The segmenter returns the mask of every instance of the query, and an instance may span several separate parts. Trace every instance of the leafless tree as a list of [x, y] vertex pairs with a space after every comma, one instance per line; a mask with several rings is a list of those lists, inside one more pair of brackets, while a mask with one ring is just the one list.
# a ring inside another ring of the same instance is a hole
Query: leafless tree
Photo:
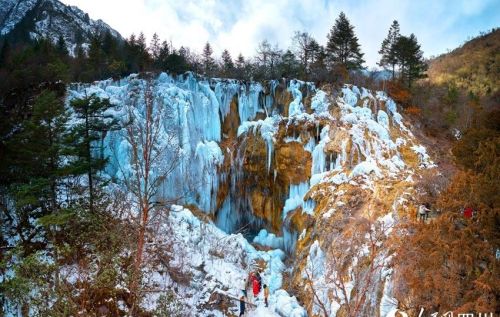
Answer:
[[265, 74], [266, 74], [272, 78], [276, 77], [275, 71], [278, 63], [283, 53], [276, 43], [273, 47], [267, 40], [265, 40], [258, 44], [256, 59], [258, 63], [263, 69]]
[[[132, 308], [132, 314], [136, 308], [139, 291], [139, 283], [141, 279], [141, 270], [143, 259], [146, 232], [151, 216], [152, 211], [158, 206], [156, 197], [161, 185], [176, 168], [180, 160], [180, 150], [176, 138], [176, 134], [171, 131], [165, 131], [164, 119], [165, 109], [164, 105], [154, 97], [154, 88], [152, 80], [148, 79], [144, 83], [142, 96], [132, 97], [132, 101], [128, 106], [127, 117], [127, 123], [125, 127], [125, 138], [129, 146], [130, 151], [129, 155], [131, 170], [127, 172], [122, 171], [127, 190], [132, 194], [136, 210], [135, 219], [137, 223], [137, 248], [134, 263], [132, 279], [130, 290], [135, 299]], [[166, 205], [168, 201], [162, 201], [161, 205]]]
[[331, 247], [328, 252], [326, 274], [327, 278], [326, 282], [334, 286], [332, 289], [333, 299], [338, 302], [343, 304], [347, 316], [352, 317], [362, 315], [364, 305], [367, 300], [366, 295], [379, 279], [381, 270], [384, 265], [384, 242], [387, 237], [387, 232], [390, 228], [384, 223], [380, 221], [374, 221], [363, 218], [352, 219], [348, 225], [334, 240]]
[[314, 38], [308, 33], [306, 32], [295, 31], [295, 32], [292, 38], [292, 43], [293, 51], [300, 61], [302, 69], [304, 74], [308, 71], [310, 63], [314, 62], [314, 51], [312, 50], [315, 42]]
[[316, 267], [316, 263], [313, 261], [308, 261], [305, 270], [304, 268], [304, 273], [306, 280], [306, 284], [308, 288], [311, 292], [313, 296], [313, 300], [312, 305], [316, 304], [320, 309], [324, 317], [328, 317], [330, 315], [328, 310], [327, 305], [321, 295], [327, 290], [327, 286], [322, 283], [318, 282], [319, 274], [318, 270], [321, 268]]

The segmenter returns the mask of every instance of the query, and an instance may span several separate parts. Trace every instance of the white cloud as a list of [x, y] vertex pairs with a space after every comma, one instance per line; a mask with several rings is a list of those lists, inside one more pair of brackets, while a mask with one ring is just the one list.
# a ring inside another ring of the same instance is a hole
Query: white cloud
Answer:
[[[300, 30], [308, 31], [323, 45], [326, 41], [326, 36], [340, 11], [344, 11], [354, 26], [367, 62], [367, 66], [374, 67], [379, 57], [377, 51], [392, 21], [396, 19], [400, 22], [403, 34], [415, 33], [421, 44], [426, 56], [442, 53], [448, 48], [455, 48], [468, 37], [493, 27], [500, 19], [500, 7], [495, 0], [474, 1], [466, 0], [426, 1], [368, 0], [349, 1], [345, 0], [311, 0], [307, 1], [293, 0], [253, 0], [249, 1], [241, 0], [230, 1], [216, 0], [187, 0], [183, 1], [169, 0], [61, 0], [67, 4], [76, 5], [90, 14], [91, 18], [100, 18], [127, 37], [132, 33], [144, 32], [149, 39], [155, 31], [162, 39], [171, 40], [176, 47], [185, 45], [200, 53], [205, 42], [210, 41], [218, 55], [225, 47], [235, 56], [240, 52], [247, 56], [253, 56], [258, 43], [266, 38], [272, 43], [278, 43], [281, 48], [288, 48], [293, 31]], [[491, 10], [497, 11], [491, 15]]]

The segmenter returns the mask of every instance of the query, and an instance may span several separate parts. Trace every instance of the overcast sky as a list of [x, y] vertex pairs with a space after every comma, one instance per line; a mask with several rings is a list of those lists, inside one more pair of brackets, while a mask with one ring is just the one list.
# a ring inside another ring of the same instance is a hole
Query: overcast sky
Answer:
[[133, 33], [144, 32], [148, 38], [155, 32], [164, 40], [172, 41], [174, 47], [188, 46], [199, 53], [207, 40], [212, 44], [217, 55], [226, 47], [234, 57], [241, 52], [246, 56], [253, 56], [258, 43], [265, 38], [283, 48], [290, 46], [290, 39], [294, 31], [298, 30], [310, 32], [320, 44], [326, 44], [326, 36], [340, 11], [344, 11], [354, 26], [365, 56], [366, 66], [374, 67], [379, 57], [377, 52], [383, 39], [386, 35], [391, 22], [395, 19], [400, 22], [402, 34], [408, 35], [414, 32], [422, 46], [425, 56], [438, 55], [456, 47], [472, 36], [500, 25], [500, 0], [324, 0], [311, 0], [305, 1], [289, 0], [159, 0], [62, 0], [65, 4], [75, 5], [89, 13], [91, 18], [103, 20], [126, 37]]

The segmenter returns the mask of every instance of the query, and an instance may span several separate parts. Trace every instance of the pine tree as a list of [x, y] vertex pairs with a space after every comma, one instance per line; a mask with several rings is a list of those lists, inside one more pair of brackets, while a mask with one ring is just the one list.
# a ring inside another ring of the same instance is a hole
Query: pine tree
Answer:
[[392, 70], [392, 78], [395, 79], [395, 67], [398, 61], [396, 54], [395, 47], [398, 40], [400, 36], [400, 27], [398, 21], [394, 20], [389, 30], [387, 37], [383, 41], [381, 45], [379, 52], [382, 56], [378, 64], [383, 67], [391, 66]]
[[236, 67], [239, 68], [243, 68], [245, 65], [245, 60], [244, 56], [240, 53], [237, 58], [236, 61]]
[[213, 56], [212, 58], [213, 51], [211, 46], [209, 42], [207, 42], [204, 47], [202, 55], [202, 61], [204, 70], [204, 74], [207, 76], [211, 76], [213, 74], [215, 63]]
[[61, 54], [67, 54], [67, 48], [65, 40], [63, 36], [61, 35], [59, 35], [57, 43], [57, 51]]
[[323, 46], [319, 45], [315, 48], [314, 60], [311, 64], [311, 77], [316, 81], [324, 81], [328, 80], [328, 73], [326, 63], [327, 65], [327, 56], [325, 52], [325, 48]]
[[91, 39], [88, 54], [89, 63], [91, 67], [91, 74], [92, 79], [102, 78], [103, 74], [104, 66], [104, 54], [102, 50], [101, 44], [101, 38], [99, 34], [94, 34]]
[[[108, 99], [102, 99], [93, 94], [91, 96], [80, 99], [75, 99], [70, 102], [71, 106], [74, 111], [76, 116], [81, 122], [73, 127], [71, 132], [71, 136], [68, 141], [71, 145], [71, 150], [69, 154], [75, 155], [78, 159], [73, 162], [72, 169], [73, 173], [77, 175], [85, 173], [88, 179], [89, 195], [89, 208], [92, 213], [95, 199], [95, 192], [94, 188], [96, 181], [96, 174], [105, 167], [108, 159], [103, 153], [103, 141], [107, 133], [118, 128], [117, 121], [105, 111], [111, 107]], [[97, 150], [101, 151], [96, 154]]]
[[236, 77], [239, 79], [243, 79], [244, 75], [245, 65], [246, 67], [246, 62], [244, 56], [240, 53], [237, 58], [235, 62], [236, 72]]
[[354, 26], [352, 26], [343, 12], [342, 11], [337, 19], [336, 18], [335, 24], [330, 31], [326, 48], [326, 52], [331, 66], [336, 65], [341, 65], [345, 67], [349, 70], [354, 69], [361, 69], [364, 62], [363, 57], [364, 54], [360, 52], [360, 46], [354, 32]]
[[108, 59], [116, 59], [118, 54], [118, 46], [119, 46], [116, 38], [112, 35], [110, 31], [109, 30], [105, 32], [102, 42], [102, 49], [104, 53]]
[[307, 51], [309, 52], [309, 64], [313, 64], [314, 63], [318, 60], [320, 52], [322, 48], [315, 39], [312, 39], [309, 43], [307, 47]]
[[137, 41], [136, 39], [136, 35], [133, 33], [132, 33], [127, 41], [129, 45], [134, 46], [138, 43], [135, 42]]
[[226, 77], [230, 77], [233, 75], [234, 69], [234, 64], [231, 56], [228, 50], [226, 48], [222, 53], [221, 57], [222, 59], [222, 65], [223, 75]]
[[158, 37], [157, 33], [154, 33], [149, 47], [150, 53], [154, 63], [156, 63], [160, 56], [161, 48], [159, 36]]
[[141, 32], [138, 38], [135, 34], [131, 34], [130, 38], [125, 42], [125, 59], [127, 66], [127, 70], [131, 72], [140, 72], [145, 70], [145, 68], [149, 61], [149, 55], [146, 48], [145, 37], [143, 33]]
[[298, 76], [299, 64], [295, 56], [292, 51], [288, 50], [282, 55], [282, 58], [280, 63], [280, 67], [281, 77], [292, 78], [294, 78]]
[[411, 88], [411, 85], [414, 80], [425, 76], [425, 70], [427, 69], [427, 65], [424, 60], [422, 52], [418, 43], [417, 39], [413, 33], [408, 37], [404, 36], [400, 36], [398, 40], [394, 46], [395, 55], [399, 66], [401, 71], [401, 78], [407, 83], [409, 88]]
[[9, 168], [4, 171], [11, 175], [2, 175], [10, 181], [9, 193], [16, 205], [10, 218], [14, 222], [9, 225], [16, 228], [23, 243], [30, 244], [34, 238], [39, 239], [40, 229], [35, 226], [33, 219], [37, 219], [57, 212], [60, 207], [60, 192], [59, 188], [64, 178], [68, 176], [64, 161], [66, 126], [68, 118], [63, 102], [54, 92], [44, 91], [35, 98], [30, 118], [21, 123], [19, 127], [20, 131], [11, 138], [6, 144], [7, 154], [5, 159]]
[[180, 74], [185, 72], [189, 70], [189, 66], [186, 58], [184, 54], [183, 55], [181, 50], [179, 50], [179, 52], [175, 50], [173, 50], [171, 54], [166, 55], [166, 56], [165, 60], [162, 60], [161, 68], [162, 70], [171, 72], [175, 74]]
[[136, 45], [137, 45], [141, 53], [146, 51], [146, 40], [145, 36], [143, 32], [140, 32], [139, 37], [137, 39]]
[[158, 56], [155, 61], [155, 66], [157, 69], [164, 70], [164, 66], [171, 52], [170, 51], [170, 47], [167, 41], [163, 41], [160, 46], [159, 49]]

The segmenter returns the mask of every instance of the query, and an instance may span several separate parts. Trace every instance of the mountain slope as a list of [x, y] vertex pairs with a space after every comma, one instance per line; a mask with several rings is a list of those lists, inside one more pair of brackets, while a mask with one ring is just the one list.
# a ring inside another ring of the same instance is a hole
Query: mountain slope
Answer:
[[36, 39], [44, 37], [51, 39], [55, 44], [61, 35], [64, 38], [69, 52], [74, 53], [75, 47], [79, 44], [85, 47], [90, 41], [91, 36], [95, 33], [103, 33], [110, 32], [113, 37], [121, 39], [121, 35], [115, 30], [101, 20], [94, 20], [90, 19], [87, 13], [74, 6], [68, 6], [56, 0], [0, 0], [0, 35], [5, 36], [15, 42]]
[[430, 81], [434, 84], [453, 84], [459, 89], [467, 90], [481, 96], [492, 94], [498, 91], [498, 87], [500, 87], [500, 50], [500, 29], [497, 28], [486, 34], [482, 35], [467, 42], [465, 44], [449, 53], [441, 55], [430, 61], [429, 68], [427, 73]]

